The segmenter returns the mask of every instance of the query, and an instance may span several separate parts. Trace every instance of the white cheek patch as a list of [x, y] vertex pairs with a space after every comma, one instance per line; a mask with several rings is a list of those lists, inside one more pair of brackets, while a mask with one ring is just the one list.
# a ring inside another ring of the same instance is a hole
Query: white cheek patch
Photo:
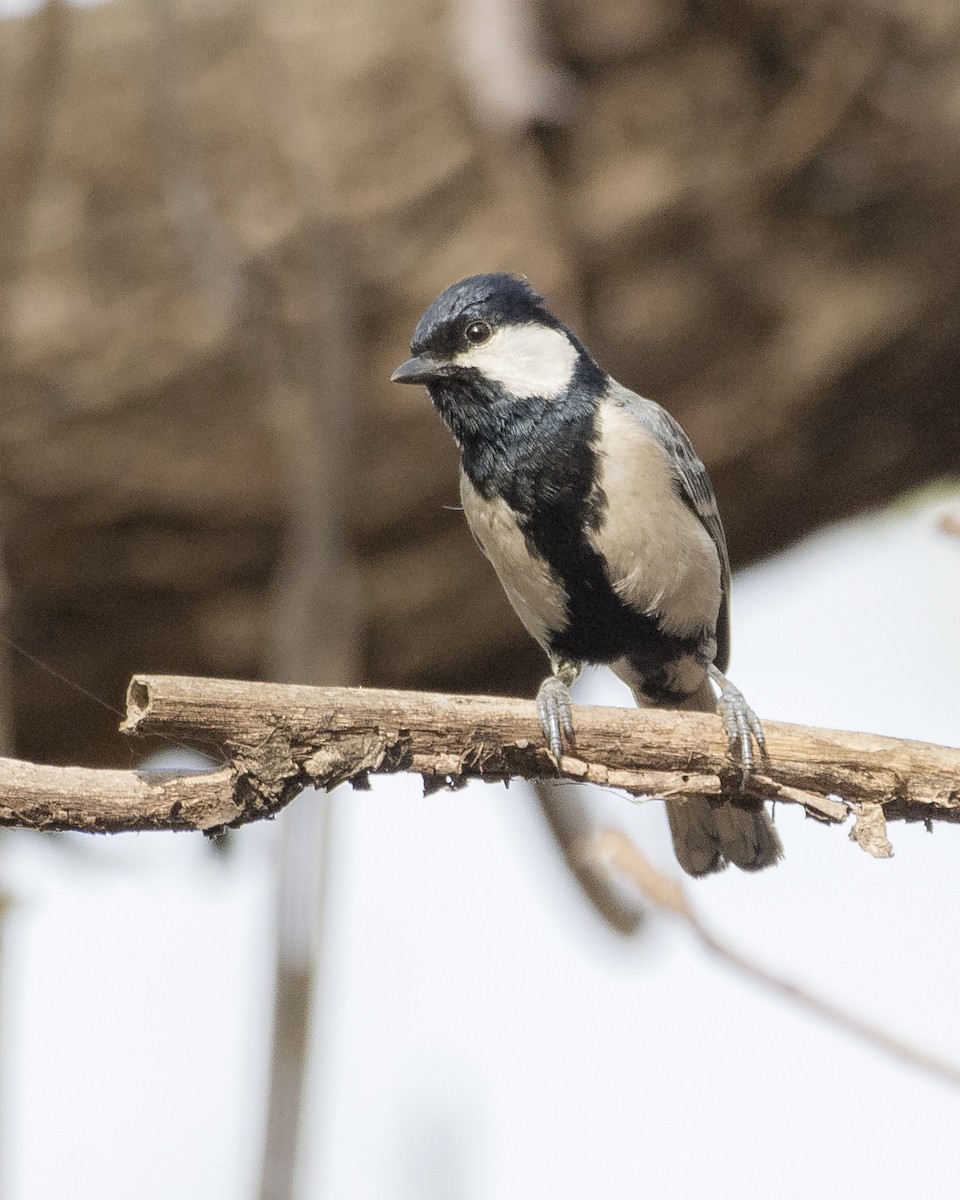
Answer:
[[537, 324], [506, 326], [496, 331], [487, 342], [457, 354], [453, 360], [458, 366], [473, 367], [487, 379], [499, 385], [518, 399], [537, 397], [555, 400], [565, 393], [573, 379], [578, 357], [577, 349], [561, 331]]

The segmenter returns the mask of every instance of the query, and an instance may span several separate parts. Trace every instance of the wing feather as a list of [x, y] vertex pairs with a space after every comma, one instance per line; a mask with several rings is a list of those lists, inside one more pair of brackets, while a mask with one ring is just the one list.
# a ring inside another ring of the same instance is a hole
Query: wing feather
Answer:
[[663, 449], [673, 468], [678, 491], [684, 501], [698, 517], [710, 535], [720, 558], [722, 596], [716, 631], [717, 645], [716, 666], [724, 672], [728, 665], [730, 645], [729, 611], [730, 569], [727, 545], [715, 494], [706, 469], [682, 427], [662, 406], [635, 393], [619, 384], [613, 384], [607, 394], [607, 400], [620, 406], [649, 431]]

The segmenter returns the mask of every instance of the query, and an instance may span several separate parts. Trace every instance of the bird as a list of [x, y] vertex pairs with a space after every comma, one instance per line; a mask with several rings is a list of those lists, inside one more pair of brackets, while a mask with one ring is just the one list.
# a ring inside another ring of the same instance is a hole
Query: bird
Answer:
[[[663, 407], [620, 384], [599, 366], [586, 347], [523, 276], [488, 272], [463, 279], [444, 290], [425, 311], [414, 331], [410, 356], [390, 376], [394, 383], [423, 385], [460, 451], [460, 496], [466, 520], [521, 622], [549, 658], [550, 672], [537, 693], [537, 713], [547, 746], [558, 765], [566, 744], [576, 746], [569, 689], [587, 665], [606, 665], [630, 687], [638, 704], [719, 713], [745, 786], [755, 765], [754, 745], [766, 756], [762, 724], [726, 673], [730, 649], [730, 568], [725, 536], [709, 474], [679, 423]], [[781, 843], [765, 810], [699, 796], [666, 803], [677, 861], [688, 874], [701, 877], [734, 864], [747, 872], [769, 867], [782, 857]]]

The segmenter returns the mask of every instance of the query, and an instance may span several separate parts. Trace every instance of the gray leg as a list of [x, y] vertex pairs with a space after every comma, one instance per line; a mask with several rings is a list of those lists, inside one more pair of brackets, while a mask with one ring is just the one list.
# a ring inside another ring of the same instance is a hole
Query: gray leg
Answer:
[[739, 758], [743, 773], [743, 785], [747, 785], [754, 766], [753, 740], [755, 740], [763, 758], [768, 757], [761, 723], [739, 689], [726, 678], [714, 664], [709, 667], [710, 677], [720, 686], [720, 696], [716, 707], [723, 722], [732, 753]]
[[563, 734], [572, 748], [575, 744], [569, 688], [578, 677], [582, 668], [581, 664], [551, 659], [553, 674], [545, 679], [538, 692], [536, 700], [537, 714], [546, 742], [558, 764], [563, 754]]

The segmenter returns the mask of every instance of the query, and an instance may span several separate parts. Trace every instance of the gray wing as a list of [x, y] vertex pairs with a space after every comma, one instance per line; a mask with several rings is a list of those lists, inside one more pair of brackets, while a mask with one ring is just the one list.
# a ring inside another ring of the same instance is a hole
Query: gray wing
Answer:
[[650, 432], [663, 448], [674, 470], [679, 493], [708, 531], [716, 547], [720, 561], [722, 594], [716, 634], [717, 644], [716, 665], [723, 673], [727, 669], [730, 647], [729, 611], [730, 569], [726, 540], [714, 491], [705, 467], [680, 424], [660, 405], [614, 383], [607, 394], [607, 399], [625, 409]]

